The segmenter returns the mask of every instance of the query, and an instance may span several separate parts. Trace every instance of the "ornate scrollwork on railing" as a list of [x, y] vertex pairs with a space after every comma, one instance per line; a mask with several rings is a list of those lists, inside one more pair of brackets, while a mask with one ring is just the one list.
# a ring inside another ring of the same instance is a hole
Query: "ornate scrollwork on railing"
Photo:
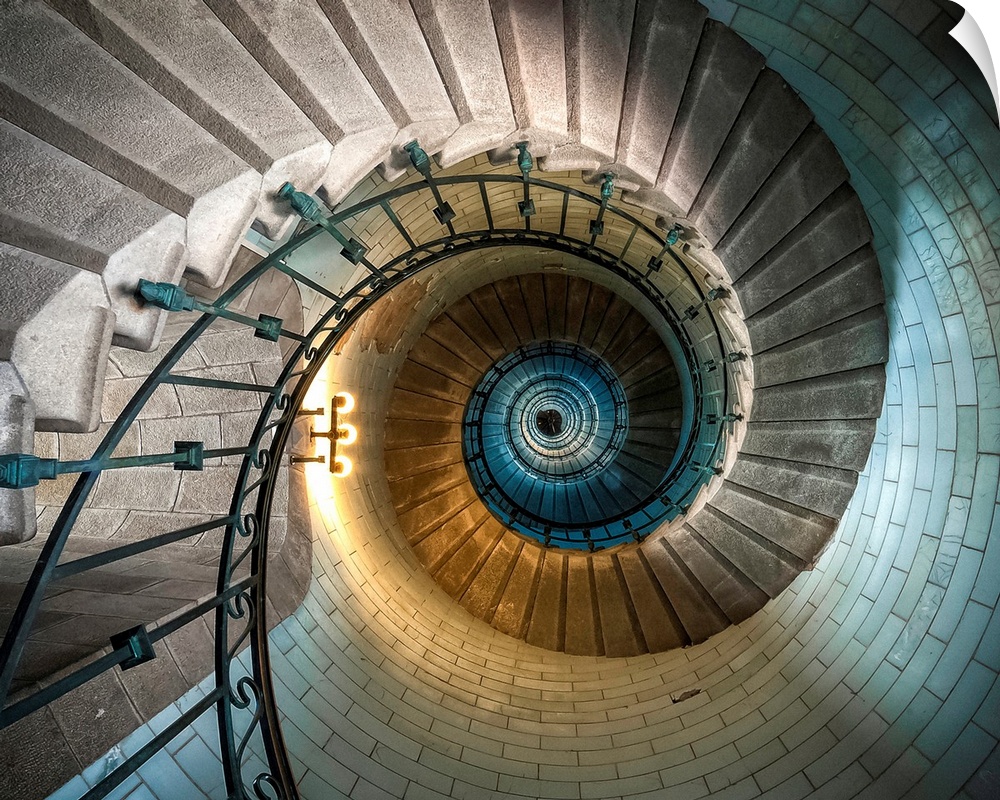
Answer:
[[[68, 463], [21, 454], [0, 457], [0, 486], [16, 488], [75, 471], [80, 475], [43, 548], [0, 646], [0, 728], [6, 727], [112, 668], [129, 668], [137, 640], [147, 641], [149, 652], [166, 636], [212, 611], [215, 616], [215, 687], [84, 795], [89, 800], [104, 797], [201, 715], [214, 708], [217, 713], [226, 791], [234, 800], [292, 800], [298, 796], [282, 738], [270, 672], [265, 607], [269, 523], [279, 463], [311, 379], [350, 326], [394, 287], [442, 261], [471, 251], [515, 245], [559, 251], [582, 257], [626, 280], [660, 309], [683, 343], [693, 386], [694, 433], [684, 447], [692, 469], [715, 468], [721, 461], [731, 407], [726, 349], [713, 313], [688, 315], [682, 309], [705, 309], [711, 298], [671, 248], [677, 232], [662, 235], [614, 202], [614, 176], [604, 176], [599, 196], [531, 176], [533, 163], [526, 145], [519, 146], [519, 173], [434, 177], [427, 154], [414, 142], [407, 149], [423, 181], [402, 186], [328, 215], [317, 201], [286, 184], [278, 194], [310, 225], [243, 275], [212, 304], [201, 302], [176, 285], [140, 282], [136, 297], [163, 308], [201, 314], [170, 348], [111, 425], [90, 460]], [[116, 638], [109, 652], [29, 696], [12, 698], [11, 686], [46, 590], [61, 579], [210, 531], [222, 530], [216, 594], [135, 637]], [[68, 562], [60, 561], [68, 539], [103, 470], [163, 463], [178, 469], [201, 470], [206, 458], [237, 456], [241, 458], [228, 509], [219, 508], [209, 521]], [[261, 410], [245, 445], [207, 451], [200, 442], [178, 442], [173, 453], [116, 460], [111, 456], [159, 386], [168, 384], [207, 387], [261, 397]], [[259, 338], [293, 343], [272, 386], [174, 374], [182, 358], [218, 318], [245, 325]], [[229, 309], [237, 298], [271, 273], [281, 273], [318, 294], [326, 305], [314, 326], [303, 334], [285, 329], [280, 318], [263, 315], [255, 319]], [[324, 232], [339, 242], [343, 257], [366, 273], [346, 291], [329, 287], [289, 265], [288, 256]], [[377, 266], [368, 259], [369, 245], [341, 231], [352, 220], [374, 210], [385, 215], [407, 247]], [[430, 204], [411, 203], [412, 209], [430, 208], [448, 234], [419, 243], [392, 207], [393, 200], [423, 191], [430, 195]], [[487, 227], [471, 231], [455, 231], [455, 211], [442, 192], [467, 186], [478, 188]], [[514, 183], [524, 190], [517, 209], [521, 227], [496, 227], [489, 187]], [[567, 213], [571, 200], [598, 209], [585, 234], [573, 235]], [[252, 738], [259, 735], [267, 769], [245, 776], [244, 763]], [[237, 649], [248, 640], [251, 675], [233, 680]], [[546, 229], [543, 199], [554, 192], [561, 214]], [[611, 250], [606, 230], [618, 224], [625, 231], [623, 248]], [[668, 259], [675, 284], [668, 294], [662, 289]], [[723, 368], [704, 373], [697, 365], [714, 358]], [[237, 733], [234, 717], [252, 708], [249, 718]], [[244, 626], [231, 642], [230, 625]], [[676, 502], [664, 491], [663, 504]], [[247, 575], [236, 577], [248, 562]]]

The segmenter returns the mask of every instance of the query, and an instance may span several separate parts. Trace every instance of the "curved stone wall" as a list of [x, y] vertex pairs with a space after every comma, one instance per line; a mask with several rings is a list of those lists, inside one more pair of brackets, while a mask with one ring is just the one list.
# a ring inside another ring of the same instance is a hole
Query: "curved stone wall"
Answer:
[[889, 388], [871, 459], [834, 543], [817, 565], [758, 615], [700, 645], [676, 653], [617, 661], [547, 653], [498, 635], [455, 607], [390, 539], [359, 486], [336, 514], [316, 512], [319, 575], [303, 608], [280, 632], [276, 670], [304, 796], [603, 797], [664, 794], [751, 797], [773, 791], [784, 796], [879, 797], [995, 796], [1000, 618], [996, 613], [1000, 543], [990, 535], [1000, 464], [995, 340], [1000, 203], [997, 192], [1000, 137], [986, 107], [986, 86], [944, 36], [949, 26], [934, 3], [904, 3], [894, 18], [877, 4], [819, 2], [807, 3], [711, 3], [712, 13], [766, 52], [770, 64], [803, 95], [844, 156], [873, 225], [886, 285], [891, 331]]

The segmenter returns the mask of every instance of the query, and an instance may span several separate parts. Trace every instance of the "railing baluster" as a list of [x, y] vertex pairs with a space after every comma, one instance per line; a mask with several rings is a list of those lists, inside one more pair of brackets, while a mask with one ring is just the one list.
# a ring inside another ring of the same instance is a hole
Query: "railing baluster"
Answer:
[[171, 312], [196, 311], [238, 322], [255, 329], [254, 336], [270, 341], [277, 341], [282, 332], [282, 319], [262, 314], [256, 319], [231, 311], [224, 307], [199, 301], [176, 284], [152, 282], [141, 278], [136, 287], [140, 297], [145, 303]]
[[412, 164], [423, 176], [436, 202], [436, 206], [433, 210], [435, 217], [440, 224], [447, 226], [450, 234], [454, 237], [455, 233], [452, 221], [455, 217], [455, 213], [450, 204], [444, 201], [432, 175], [430, 159], [426, 152], [422, 149], [417, 141], [414, 140], [404, 145], [404, 149], [408, 154]]

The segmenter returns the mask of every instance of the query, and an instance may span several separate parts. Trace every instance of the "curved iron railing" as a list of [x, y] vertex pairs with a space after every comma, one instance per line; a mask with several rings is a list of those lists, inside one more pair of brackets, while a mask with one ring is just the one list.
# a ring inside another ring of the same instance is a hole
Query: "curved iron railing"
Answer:
[[[83, 795], [88, 800], [104, 797], [201, 715], [214, 709], [218, 724], [225, 785], [229, 798], [297, 798], [297, 792], [282, 738], [271, 680], [265, 618], [268, 536], [278, 468], [298, 409], [316, 372], [352, 323], [395, 286], [434, 265], [467, 252], [505, 246], [539, 247], [577, 255], [622, 277], [665, 313], [684, 345], [684, 359], [692, 379], [691, 433], [677, 455], [696, 477], [679, 494], [666, 490], [661, 499], [679, 512], [721, 461], [729, 415], [729, 384], [724, 341], [714, 315], [703, 311], [722, 291], [705, 293], [672, 248], [677, 231], [662, 236], [627, 211], [611, 204], [614, 177], [605, 175], [600, 197], [530, 176], [531, 158], [525, 145], [519, 145], [521, 175], [493, 174], [434, 178], [426, 155], [415, 142], [406, 147], [423, 180], [363, 200], [333, 214], [324, 213], [317, 202], [286, 184], [279, 193], [307, 223], [313, 223], [244, 274], [212, 304], [199, 301], [178, 286], [141, 281], [137, 291], [145, 302], [167, 310], [201, 312], [201, 316], [173, 344], [112, 425], [89, 460], [61, 461], [22, 454], [0, 456], [0, 488], [23, 488], [68, 472], [80, 474], [44, 545], [0, 645], [0, 730], [114, 668], [129, 669], [156, 657], [156, 643], [210, 611], [215, 615], [214, 688]], [[153, 627], [142, 625], [112, 637], [110, 650], [28, 696], [14, 696], [10, 690], [47, 588], [61, 580], [212, 531], [223, 531], [215, 594]], [[206, 522], [64, 562], [62, 556], [72, 529], [103, 471], [168, 463], [182, 470], [201, 470], [205, 460], [225, 456], [241, 457], [229, 507]], [[171, 453], [115, 458], [113, 453], [158, 387], [169, 383], [259, 394], [264, 403], [246, 445], [206, 450], [202, 442], [178, 441]], [[248, 326], [260, 339], [295, 341], [273, 386], [175, 374], [182, 357], [218, 317]], [[324, 298], [325, 306], [317, 322], [304, 334], [285, 329], [281, 319], [264, 315], [254, 319], [230, 310], [233, 302], [274, 269]], [[364, 273], [346, 292], [337, 293], [288, 263], [291, 254], [325, 231], [340, 243], [342, 255]], [[384, 213], [404, 245], [377, 266], [367, 258], [368, 245], [341, 229], [369, 212]], [[434, 217], [448, 234], [417, 243], [392, 201], [423, 191], [432, 197]], [[458, 220], [445, 194], [467, 186], [479, 191], [487, 227], [457, 231]], [[496, 226], [488, 186], [506, 183], [521, 184], [523, 199], [516, 204], [520, 226]], [[585, 236], [573, 236], [570, 202], [597, 210]], [[534, 203], [552, 192], [559, 200], [558, 224], [549, 229], [538, 226], [549, 203]], [[250, 741], [260, 737], [266, 768], [247, 772]], [[235, 655], [249, 642], [250, 674], [240, 675]], [[625, 246], [610, 250], [606, 227], [620, 226]], [[654, 277], [665, 267], [676, 276], [667, 292]]]

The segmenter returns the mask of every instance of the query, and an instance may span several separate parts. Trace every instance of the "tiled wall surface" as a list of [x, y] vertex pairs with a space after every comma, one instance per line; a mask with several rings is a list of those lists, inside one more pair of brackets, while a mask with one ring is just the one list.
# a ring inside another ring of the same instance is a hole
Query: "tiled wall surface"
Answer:
[[[273, 633], [273, 662], [288, 744], [305, 800], [450, 797], [653, 798], [949, 798], [984, 800], [1000, 795], [1000, 613], [1000, 530], [992, 532], [1000, 470], [1000, 381], [996, 359], [1000, 323], [1000, 138], [988, 90], [957, 46], [944, 38], [948, 23], [933, 0], [749, 0], [741, 4], [710, 0], [711, 13], [750, 40], [804, 97], [845, 158], [873, 225], [886, 284], [891, 343], [887, 396], [872, 456], [835, 541], [817, 566], [755, 617], [694, 648], [624, 660], [577, 658], [539, 650], [496, 633], [455, 606], [397, 543], [384, 488], [358, 468], [339, 517], [330, 509], [314, 507], [314, 585], [300, 610]], [[342, 377], [378, 383], [360, 356]], [[145, 782], [128, 797], [176, 797]]]

